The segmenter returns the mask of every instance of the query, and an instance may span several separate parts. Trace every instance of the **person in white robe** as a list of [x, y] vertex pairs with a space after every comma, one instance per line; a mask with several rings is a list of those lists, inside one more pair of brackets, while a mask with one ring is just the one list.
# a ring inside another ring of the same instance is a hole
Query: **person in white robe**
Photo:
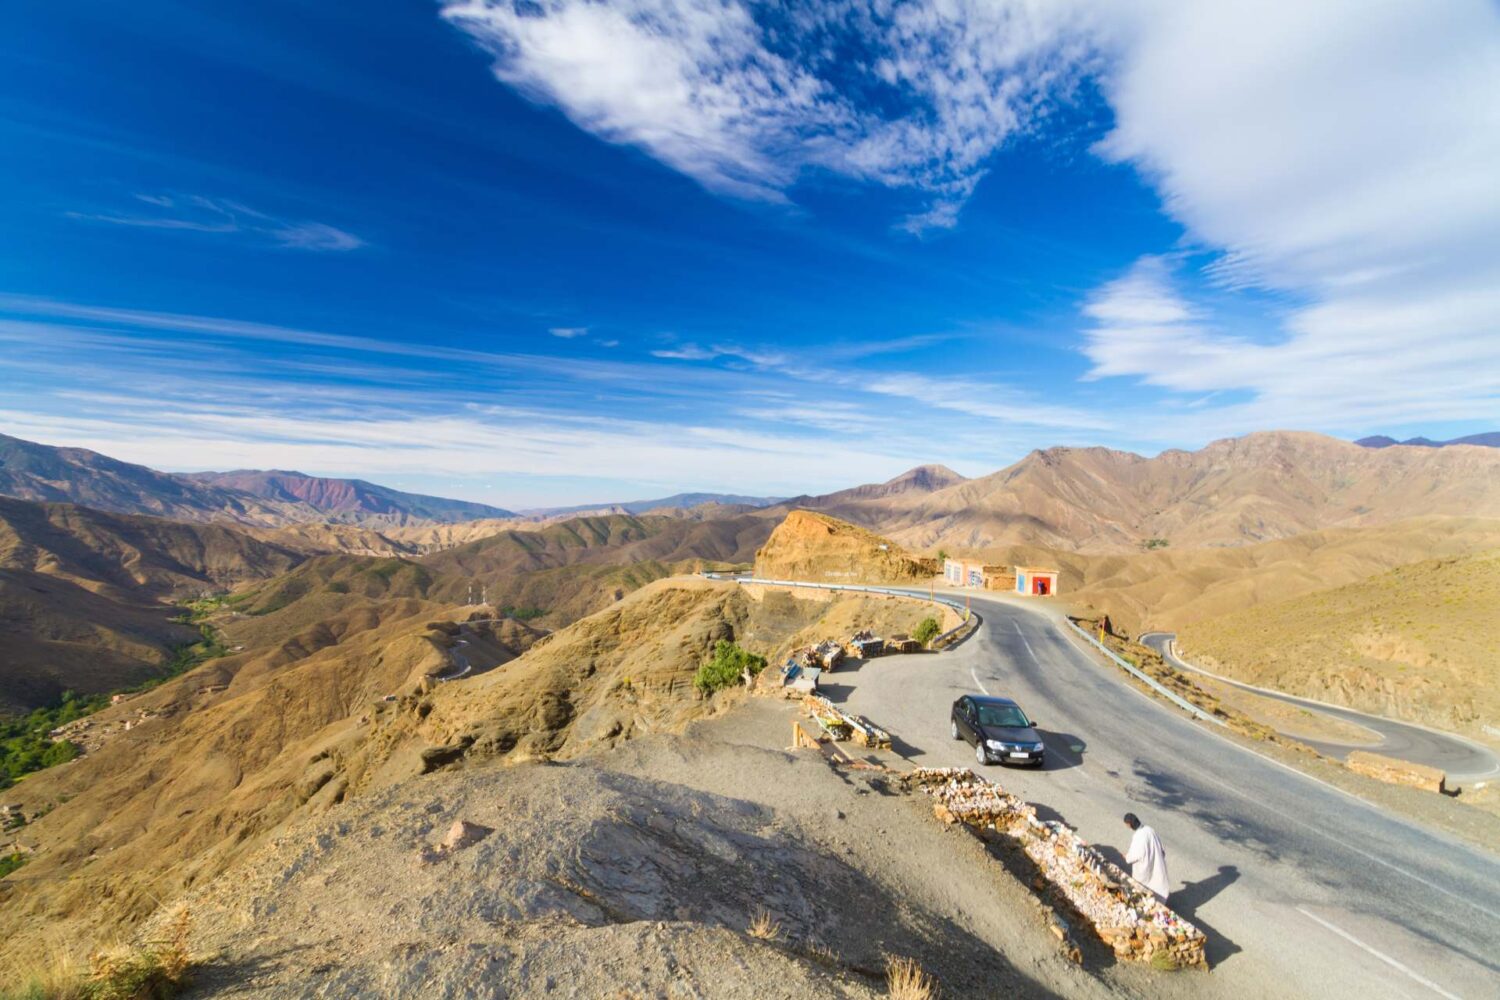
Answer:
[[1125, 825], [1133, 831], [1132, 841], [1126, 854], [1126, 861], [1130, 864], [1132, 876], [1165, 903], [1170, 891], [1166, 860], [1166, 853], [1159, 837], [1152, 827], [1142, 824], [1135, 814], [1127, 813], [1124, 817]]

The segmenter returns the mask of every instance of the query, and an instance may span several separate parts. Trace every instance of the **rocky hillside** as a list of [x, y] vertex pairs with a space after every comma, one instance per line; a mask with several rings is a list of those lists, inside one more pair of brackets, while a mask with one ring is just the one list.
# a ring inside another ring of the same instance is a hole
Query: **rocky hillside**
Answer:
[[33, 503], [0, 497], [0, 643], [4, 649], [4, 670], [0, 672], [0, 711], [22, 711], [55, 701], [65, 689], [83, 693], [110, 692], [160, 675], [175, 648], [199, 639], [198, 630], [170, 621], [181, 612], [171, 603], [283, 573], [300, 562], [301, 555], [219, 525], [189, 524], [147, 517], [117, 515], [68, 504]]
[[239, 470], [230, 472], [210, 472], [186, 474], [178, 477], [247, 494], [278, 503], [308, 505], [330, 522], [351, 522], [364, 524], [424, 522], [453, 523], [488, 518], [509, 518], [515, 516], [513, 512], [486, 504], [408, 493], [361, 480], [310, 476], [304, 473], [276, 470]]
[[773, 527], [764, 517], [744, 516], [697, 521], [671, 517], [616, 515], [576, 518], [534, 530], [507, 530], [423, 557], [421, 563], [446, 581], [434, 594], [455, 604], [466, 600], [471, 585], [494, 605], [538, 612], [538, 622], [559, 627], [602, 608], [652, 580], [703, 568], [748, 564]]
[[1016, 544], [1042, 545], [1073, 551], [1130, 552], [1156, 540], [1177, 548], [1246, 545], [1334, 527], [1362, 527], [1427, 515], [1500, 517], [1500, 450], [1475, 446], [1370, 449], [1313, 433], [1270, 432], [1217, 441], [1196, 452], [1168, 451], [1154, 458], [1100, 448], [1056, 448], [1035, 452], [1002, 471], [897, 503], [864, 500], [823, 507], [828, 512], [874, 529], [918, 550], [939, 547], [974, 549]]
[[[1071, 605], [1109, 613], [1116, 624], [1133, 633], [1147, 628], [1173, 630], [1202, 620], [1359, 581], [1403, 565], [1434, 557], [1457, 557], [1500, 546], [1500, 520], [1468, 518], [1420, 518], [1367, 528], [1329, 529], [1247, 546], [1180, 550], [1173, 547], [1118, 555], [1079, 553], [1038, 546], [1008, 546], [983, 551], [988, 563], [1052, 565], [1061, 569], [1061, 593]], [[1421, 607], [1425, 597], [1413, 594], [1413, 608]]]
[[382, 526], [450, 523], [515, 516], [509, 511], [484, 504], [407, 493], [360, 480], [316, 477], [294, 472], [245, 470], [223, 473], [170, 474], [117, 460], [83, 448], [53, 447], [0, 434], [0, 495], [36, 501], [73, 503], [115, 513], [150, 515], [192, 522], [220, 521], [267, 527], [326, 522]]
[[[568, 758], [719, 712], [733, 697], [699, 698], [692, 677], [717, 639], [735, 639], [769, 655], [824, 615], [843, 614], [836, 602], [750, 594], [730, 584], [663, 580], [548, 638], [524, 629], [444, 622], [442, 607], [413, 597], [360, 605], [274, 641], [226, 622], [227, 638], [248, 647], [89, 718], [89, 726], [110, 737], [77, 762], [35, 773], [6, 794], [35, 819], [19, 835], [35, 852], [23, 879], [0, 897], [0, 914], [12, 941], [0, 963], [17, 960], [46, 936], [87, 943], [117, 933], [187, 888], [227, 869], [284, 827], [364, 794], [458, 763]], [[473, 671], [465, 679], [443, 684], [461, 654]]]
[[818, 512], [792, 511], [755, 554], [755, 572], [758, 577], [770, 579], [862, 583], [924, 583], [941, 570], [936, 560], [916, 557], [892, 542], [865, 529]]
[[1423, 560], [1354, 582], [1192, 623], [1179, 632], [1183, 654], [1208, 668], [1252, 683], [1350, 706], [1365, 711], [1463, 731], [1500, 718], [1500, 548], [1466, 556]]
[[0, 495], [35, 501], [72, 503], [114, 513], [149, 515], [193, 522], [220, 520], [269, 526], [319, 519], [317, 512], [306, 505], [265, 500], [237, 491], [189, 480], [105, 456], [87, 449], [52, 447], [0, 434]]

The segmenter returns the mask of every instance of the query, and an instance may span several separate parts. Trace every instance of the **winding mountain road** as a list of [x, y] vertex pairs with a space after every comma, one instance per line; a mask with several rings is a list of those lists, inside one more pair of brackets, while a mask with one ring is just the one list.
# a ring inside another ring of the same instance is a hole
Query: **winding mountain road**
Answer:
[[1488, 748], [1454, 735], [1438, 732], [1427, 728], [1248, 684], [1204, 670], [1183, 660], [1176, 654], [1174, 633], [1155, 632], [1140, 635], [1140, 641], [1162, 655], [1171, 665], [1186, 672], [1203, 674], [1225, 684], [1351, 723], [1372, 731], [1382, 739], [1376, 744], [1354, 745], [1297, 737], [1298, 741], [1310, 746], [1327, 756], [1342, 760], [1353, 750], [1366, 750], [1438, 768], [1447, 774], [1451, 783], [1500, 778], [1500, 756]]
[[1171, 904], [1206, 930], [1214, 971], [1197, 988], [1204, 996], [1355, 997], [1366, 1000], [1401, 997], [1500, 997], [1500, 858], [1399, 818], [1213, 732], [1131, 686], [1038, 609], [974, 595], [983, 626], [951, 652], [877, 658], [824, 677], [823, 692], [893, 732], [900, 752], [922, 765], [972, 765], [971, 748], [949, 738], [950, 704], [961, 694], [979, 692], [1015, 697], [1038, 721], [1049, 750], [1045, 770], [991, 768], [988, 775], [1036, 805], [1044, 818], [1061, 818], [1098, 845], [1126, 844], [1122, 813], [1132, 810], [1157, 829], [1166, 844], [1174, 889]]

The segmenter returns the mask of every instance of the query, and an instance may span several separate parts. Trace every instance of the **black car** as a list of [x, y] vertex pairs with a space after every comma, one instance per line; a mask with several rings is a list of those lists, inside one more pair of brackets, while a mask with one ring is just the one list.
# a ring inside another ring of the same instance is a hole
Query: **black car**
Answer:
[[975, 746], [977, 762], [982, 765], [994, 762], [1034, 764], [1038, 769], [1044, 765], [1045, 746], [1034, 725], [1015, 701], [1006, 698], [970, 695], [958, 699], [953, 705], [951, 719], [952, 738], [966, 740]]

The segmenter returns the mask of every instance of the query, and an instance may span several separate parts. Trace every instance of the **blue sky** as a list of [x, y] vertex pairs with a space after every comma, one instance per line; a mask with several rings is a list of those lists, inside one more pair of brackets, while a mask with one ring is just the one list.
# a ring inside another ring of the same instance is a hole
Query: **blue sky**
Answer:
[[0, 431], [172, 469], [286, 467], [513, 506], [628, 498], [691, 489], [784, 494], [840, 488], [933, 460], [979, 475], [1047, 445], [1105, 445], [1152, 453], [1264, 428], [1448, 436], [1500, 425], [1500, 18], [1486, 2], [1339, 4], [868, 3], [838, 0], [801, 9], [719, 0], [312, 3], [143, 3], [11, 5], [0, 29]]

